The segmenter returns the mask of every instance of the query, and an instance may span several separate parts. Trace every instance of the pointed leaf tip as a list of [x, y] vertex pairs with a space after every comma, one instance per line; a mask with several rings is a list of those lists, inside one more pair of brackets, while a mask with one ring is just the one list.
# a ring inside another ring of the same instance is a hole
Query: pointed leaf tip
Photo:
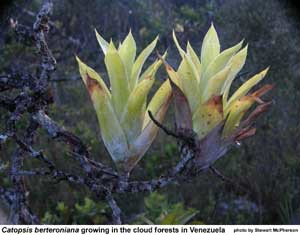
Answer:
[[212, 61], [219, 55], [220, 51], [220, 44], [218, 36], [213, 24], [212, 24], [205, 36], [203, 40], [201, 52], [201, 61], [203, 68], [203, 72], [204, 72], [211, 61]]
[[[158, 35], [143, 51], [139, 54], [136, 60], [133, 65], [131, 74], [130, 83], [130, 84], [132, 90], [136, 85], [137, 84], [140, 77], [141, 72], [145, 62], [150, 55], [153, 51], [156, 46], [158, 39]], [[146, 70], [148, 69], [145, 70], [148, 72], [150, 72]]]
[[232, 103], [238, 99], [245, 95], [257, 84], [263, 79], [267, 73], [269, 69], [269, 67], [268, 67], [259, 73], [253, 76], [240, 86], [236, 92], [231, 96], [227, 104], [226, 105], [226, 109], [227, 107], [229, 108]]
[[180, 45], [176, 36], [176, 34], [174, 30], [173, 31], [172, 36], [176, 46], [182, 58], [185, 54], [185, 52]]
[[241, 127], [243, 127], [250, 126], [254, 121], [255, 120], [263, 113], [267, 111], [268, 111], [272, 104], [272, 101], [269, 101], [257, 106], [248, 116], [245, 120], [241, 122]]
[[95, 32], [97, 40], [104, 54], [105, 55], [108, 49], [109, 45], [109, 43], [100, 35], [96, 29], [95, 28]]
[[245, 128], [240, 131], [239, 132], [235, 137], [234, 136], [235, 141], [240, 141], [244, 139], [248, 138], [254, 135], [255, 135], [256, 131], [256, 128], [252, 127], [254, 128], [247, 127], [249, 128]]
[[136, 43], [134, 38], [130, 30], [128, 34], [122, 43], [118, 51], [121, 58], [123, 62], [125, 68], [127, 79], [129, 82], [131, 79], [132, 71], [136, 56]]

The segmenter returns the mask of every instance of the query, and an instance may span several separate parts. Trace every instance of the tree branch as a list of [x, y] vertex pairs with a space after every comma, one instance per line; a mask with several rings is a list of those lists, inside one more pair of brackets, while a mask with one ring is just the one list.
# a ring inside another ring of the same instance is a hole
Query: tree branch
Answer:
[[121, 217], [121, 211], [113, 197], [112, 197], [111, 193], [107, 192], [106, 196], [105, 197], [105, 198], [109, 205], [112, 211], [113, 224], [118, 225], [122, 224]]

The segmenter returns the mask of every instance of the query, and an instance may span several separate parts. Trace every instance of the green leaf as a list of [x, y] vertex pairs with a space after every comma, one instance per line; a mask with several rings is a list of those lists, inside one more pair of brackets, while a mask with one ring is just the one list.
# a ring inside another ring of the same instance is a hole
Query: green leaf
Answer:
[[198, 109], [196, 111], [193, 115], [193, 129], [197, 134], [199, 138], [200, 139], [204, 138], [207, 134], [223, 120], [223, 109], [222, 100], [221, 96], [213, 96], [213, 97], [209, 99], [206, 103], [199, 105]]
[[79, 71], [82, 78], [86, 86], [87, 86], [87, 78], [86, 74], [89, 74], [89, 76], [96, 80], [104, 90], [105, 93], [110, 97], [111, 95], [106, 85], [100, 75], [94, 70], [88, 66], [79, 59], [80, 58], [76, 56], [76, 59], [78, 63], [79, 67]]
[[130, 80], [131, 76], [132, 69], [134, 62], [136, 54], [136, 44], [131, 32], [132, 31], [130, 31], [125, 39], [120, 46], [119, 50], [119, 54], [122, 60], [125, 67], [126, 73], [128, 80]]
[[142, 68], [146, 60], [152, 52], [154, 49], [156, 45], [158, 40], [158, 36], [139, 54], [139, 55], [134, 63], [132, 71], [130, 84], [132, 89], [137, 83], [140, 75], [142, 70]]
[[232, 58], [229, 62], [228, 65], [232, 66], [231, 67], [231, 69], [226, 80], [222, 89], [223, 97], [223, 105], [225, 105], [226, 106], [230, 89], [232, 83], [237, 74], [238, 74], [244, 65], [246, 60], [247, 54], [248, 45], [247, 44], [244, 48], [235, 55]]
[[198, 57], [193, 49], [189, 43], [188, 41], [187, 49], [187, 53], [183, 50], [179, 44], [178, 40], [177, 40], [175, 32], [173, 30], [173, 39], [180, 54], [182, 58], [186, 58], [186, 59], [190, 65], [192, 71], [198, 82], [200, 79], [200, 73], [201, 65]]
[[113, 104], [115, 109], [118, 116], [120, 116], [123, 110], [126, 105], [129, 95], [129, 86], [126, 74], [125, 67], [121, 58], [118, 53], [118, 52], [112, 42], [111, 42], [105, 56], [105, 63], [108, 73], [111, 87], [112, 99]]
[[245, 96], [240, 99], [236, 100], [232, 105], [229, 112], [228, 117], [226, 120], [226, 121], [223, 132], [223, 136], [229, 136], [239, 125], [240, 121], [245, 113], [252, 105], [255, 101], [254, 97], [249, 96]]
[[247, 94], [250, 90], [253, 87], [263, 79], [267, 73], [269, 69], [270, 68], [266, 68], [266, 69], [255, 75], [248, 80], [244, 83], [243, 84], [231, 97], [226, 105], [225, 109], [230, 106], [231, 103], [243, 96]]
[[[129, 172], [137, 163], [149, 148], [156, 136], [158, 132], [158, 128], [156, 124], [152, 121], [150, 121], [143, 129], [141, 134], [140, 135], [134, 142], [130, 147], [132, 153], [133, 153], [124, 166]], [[168, 97], [163, 103], [154, 116], [157, 121], [161, 123], [164, 119], [167, 110], [170, 102], [170, 97]]]
[[219, 55], [220, 51], [220, 45], [217, 33], [215, 29], [213, 24], [211, 24], [211, 26], [205, 36], [202, 44], [201, 55], [202, 73], [204, 73], [210, 63]]
[[143, 129], [150, 123], [148, 122], [152, 122], [148, 114], [148, 111], [151, 111], [153, 115], [155, 115], [166, 101], [167, 100], [168, 100], [172, 93], [171, 87], [169, 81], [167, 80], [161, 85], [152, 98], [146, 110], [143, 125]]
[[221, 71], [228, 63], [231, 58], [241, 49], [243, 42], [243, 40], [236, 45], [223, 51], [209, 64], [207, 69], [205, 72], [204, 77], [208, 80], [214, 75]]
[[178, 41], [174, 30], [173, 31], [172, 36], [173, 34], [173, 39], [178, 50], [181, 56], [181, 57], [185, 57], [184, 56], [186, 53], [185, 52], [181, 47]]
[[200, 95], [197, 77], [196, 76], [193, 72], [193, 69], [186, 56], [184, 56], [178, 69], [178, 73], [181, 80], [182, 88], [183, 93], [184, 93], [188, 100], [192, 113], [195, 111], [200, 101]]
[[215, 59], [211, 61], [204, 73], [201, 79], [200, 88], [201, 93], [205, 90], [210, 79], [219, 72], [224, 69], [224, 68], [228, 63], [233, 56], [239, 51], [242, 45], [243, 41], [241, 41], [241, 42], [234, 46], [230, 48], [225, 50], [218, 55]]
[[262, 87], [256, 91], [249, 95], [241, 97], [233, 102], [232, 103], [227, 109], [228, 117], [226, 121], [223, 133], [223, 136], [229, 136], [239, 125], [242, 118], [248, 109], [257, 101], [261, 103], [262, 102], [259, 98], [273, 88], [273, 85], [267, 84]]
[[213, 96], [221, 95], [221, 91], [224, 84], [226, 80], [231, 68], [230, 66], [226, 66], [225, 68], [216, 74], [209, 80], [207, 85], [204, 91], [203, 96], [201, 99], [203, 102], [204, 103], [210, 99]]
[[201, 69], [201, 64], [197, 54], [196, 53], [189, 42], [187, 44], [187, 53], [188, 57], [190, 57], [195, 67], [195, 70], [197, 74], [196, 79], [197, 77], [198, 82], [200, 81]]
[[[140, 77], [140, 81], [144, 79], [150, 75], [148, 74], [153, 74], [153, 76], [155, 76], [157, 71], [161, 65], [162, 64], [162, 60], [160, 59], [155, 60], [145, 71], [144, 71]], [[165, 52], [162, 57], [164, 59], [166, 58], [167, 54], [167, 52]]]
[[138, 84], [130, 95], [128, 102], [125, 108], [121, 118], [121, 125], [123, 128], [128, 139], [129, 143], [133, 142], [138, 136], [141, 132], [145, 114], [147, 96], [153, 84], [154, 80], [153, 76], [150, 75], [148, 78], [146, 78]]
[[173, 82], [181, 89], [183, 89], [182, 87], [182, 83], [181, 78], [180, 78], [178, 73], [175, 71], [174, 70], [162, 57], [162, 60], [164, 64], [169, 77], [172, 81]]
[[97, 73], [82, 62], [77, 58], [79, 66], [80, 73], [85, 84], [88, 90], [94, 106], [98, 119], [101, 131], [101, 135], [104, 143], [113, 160], [116, 162], [123, 161], [125, 156], [128, 151], [127, 139], [122, 129], [110, 99], [110, 95], [104, 83], [100, 77]]

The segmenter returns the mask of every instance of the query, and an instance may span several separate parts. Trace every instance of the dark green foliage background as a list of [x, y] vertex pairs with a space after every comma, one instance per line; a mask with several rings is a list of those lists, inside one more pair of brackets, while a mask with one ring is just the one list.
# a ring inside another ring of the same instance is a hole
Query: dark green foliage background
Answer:
[[[257, 122], [258, 131], [256, 136], [243, 142], [241, 146], [234, 148], [221, 160], [216, 163], [216, 167], [235, 182], [246, 188], [246, 192], [240, 188], [224, 183], [209, 172], [204, 173], [191, 182], [171, 186], [154, 194], [121, 195], [117, 199], [124, 211], [125, 223], [147, 223], [242, 224], [300, 224], [300, 146], [299, 142], [300, 124], [300, 46], [299, 13], [291, 1], [284, 0], [144, 0], [54, 0], [53, 27], [49, 35], [49, 43], [58, 62], [58, 68], [52, 78], [67, 80], [52, 83], [55, 100], [50, 112], [54, 119], [82, 138], [89, 147], [93, 157], [108, 164], [112, 163], [101, 141], [95, 114], [86, 91], [80, 79], [74, 57], [75, 53], [106, 78], [103, 58], [94, 35], [94, 27], [108, 40], [111, 36], [114, 41], [122, 40], [131, 28], [140, 50], [158, 34], [160, 35], [158, 51], [162, 53], [168, 48], [169, 53], [167, 59], [172, 65], [177, 65], [180, 59], [172, 41], [171, 33], [174, 28], [183, 46], [188, 39], [199, 54], [202, 39], [212, 20], [219, 34], [222, 50], [244, 39], [249, 45], [249, 53], [247, 62], [243, 72], [249, 73], [235, 81], [235, 88], [250, 76], [270, 65], [271, 68], [264, 82], [276, 84], [268, 99], [273, 98], [274, 104], [271, 111]], [[86, 189], [63, 183], [56, 184], [46, 179], [28, 178], [25, 185], [30, 191], [28, 197], [35, 212], [40, 215], [45, 223], [90, 224], [109, 223], [111, 213], [105, 203], [97, 201]], [[0, 74], [10, 67], [36, 72], [36, 50], [16, 41], [13, 34], [7, 27], [10, 15], [21, 22], [30, 24], [35, 20], [31, 13], [38, 11], [41, 0], [20, 0], [6, 5], [1, 12], [0, 33]], [[133, 178], [144, 179], [158, 176], [177, 161], [176, 141], [160, 133], [154, 144], [133, 172]], [[74, 172], [79, 172], [78, 164], [72, 163], [63, 145], [49, 141], [42, 131], [37, 141], [39, 146], [63, 169], [70, 169]], [[0, 156], [2, 167], [7, 167], [9, 157], [14, 148], [10, 143], [0, 149]], [[0, 110], [0, 132], [4, 127], [4, 121], [7, 114]], [[166, 75], [162, 68], [156, 80], [158, 86]], [[172, 108], [168, 114], [166, 125], [173, 126]], [[2, 185], [8, 184], [5, 176], [1, 175], [0, 181]], [[38, 163], [27, 162], [27, 168]], [[156, 57], [154, 52], [149, 61], [153, 61]], [[19, 125], [26, 125], [25, 119]]]

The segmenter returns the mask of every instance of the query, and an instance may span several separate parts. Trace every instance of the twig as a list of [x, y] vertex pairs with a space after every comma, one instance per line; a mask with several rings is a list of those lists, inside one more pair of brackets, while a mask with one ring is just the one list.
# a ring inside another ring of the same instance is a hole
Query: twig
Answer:
[[214, 175], [215, 175], [223, 181], [226, 182], [230, 182], [228, 183], [233, 184], [233, 181], [230, 179], [226, 177], [214, 167], [212, 166], [209, 167], [209, 168]]
[[166, 127], [158, 121], [156, 120], [151, 111], [148, 111], [149, 116], [150, 118], [155, 124], [156, 125], [166, 133], [166, 134], [171, 136], [177, 139], [181, 139], [181, 136], [178, 135], [174, 132]]
[[121, 211], [119, 207], [116, 202], [112, 196], [110, 192], [107, 192], [105, 198], [109, 205], [112, 211], [112, 214], [113, 224], [118, 225], [122, 224], [121, 215]]
[[219, 171], [215, 168], [215, 167], [211, 166], [209, 168], [214, 175], [215, 175], [223, 181], [235, 187], [242, 189], [242, 191], [247, 192], [248, 194], [249, 190], [239, 184], [235, 182], [231, 179], [225, 176]]
[[11, 205], [13, 201], [14, 197], [14, 193], [10, 190], [3, 187], [0, 187], [0, 197], [9, 205]]
[[44, 129], [45, 129], [50, 136], [51, 137], [55, 139], [60, 139], [65, 142], [69, 144], [73, 149], [72, 153], [73, 152], [77, 154], [76, 155], [78, 158], [82, 167], [86, 173], [92, 173], [93, 168], [89, 162], [88, 163], [89, 153], [87, 149], [87, 148], [79, 138], [71, 133], [66, 131], [56, 123], [47, 115], [46, 115], [44, 111], [40, 110], [38, 112], [33, 115], [33, 119]]
[[48, 23], [49, 21], [49, 16], [52, 12], [53, 6], [53, 4], [51, 0], [44, 0], [43, 4], [38, 14], [37, 13], [36, 21], [33, 26], [33, 29], [35, 33], [36, 46], [38, 49], [42, 57], [42, 65], [41, 63], [42, 70], [41, 75], [41, 79], [45, 79], [48, 77], [49, 73], [55, 69], [56, 61], [52, 54], [51, 50], [49, 48], [45, 38], [45, 34], [48, 33], [49, 29]]
[[156, 125], [166, 133], [166, 134], [175, 138], [178, 140], [183, 142], [183, 145], [188, 145], [191, 149], [195, 148], [195, 140], [193, 136], [191, 133], [187, 133], [185, 136], [184, 132], [182, 132], [178, 134], [175, 132], [169, 129], [162, 124], [158, 121], [156, 120], [151, 111], [148, 111], [149, 116], [150, 118], [155, 124]]

